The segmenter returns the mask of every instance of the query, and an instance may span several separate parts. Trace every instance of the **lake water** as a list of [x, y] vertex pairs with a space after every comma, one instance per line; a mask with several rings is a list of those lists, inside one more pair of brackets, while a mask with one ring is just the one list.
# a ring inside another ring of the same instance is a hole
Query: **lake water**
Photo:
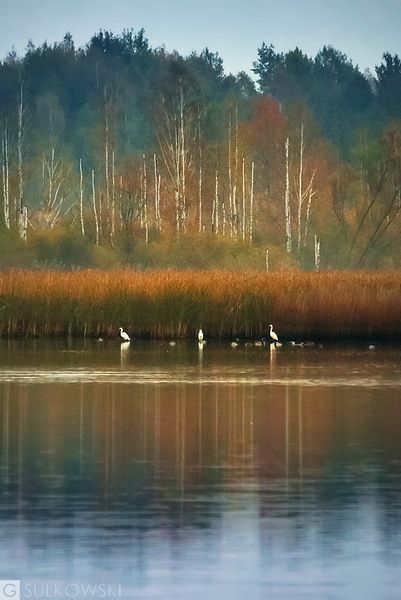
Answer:
[[0, 600], [12, 597], [19, 580], [21, 598], [119, 598], [145, 600], [268, 600], [281, 599], [380, 600], [401, 598], [401, 347], [350, 347], [298, 348], [285, 345], [272, 351], [266, 347], [207, 343], [199, 348], [196, 342], [160, 343], [136, 342], [125, 346], [116, 341], [55, 342], [0, 341], [0, 413], [1, 417]]

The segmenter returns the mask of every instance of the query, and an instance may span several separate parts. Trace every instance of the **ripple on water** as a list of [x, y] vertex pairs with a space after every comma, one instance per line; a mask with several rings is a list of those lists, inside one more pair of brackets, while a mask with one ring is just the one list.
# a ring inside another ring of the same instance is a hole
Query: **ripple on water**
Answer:
[[281, 377], [270, 377], [263, 373], [246, 375], [242, 372], [237, 374], [223, 375], [193, 371], [187, 369], [180, 372], [144, 370], [92, 370], [86, 369], [58, 370], [7, 369], [0, 372], [2, 382], [29, 383], [45, 384], [50, 383], [89, 383], [138, 384], [177, 384], [184, 383], [188, 385], [210, 384], [221, 383], [229, 385], [265, 386], [263, 385], [306, 387], [334, 387], [397, 388], [401, 387], [401, 376], [389, 377], [368, 376], [361, 373], [350, 374], [346, 377], [315, 377], [295, 378], [288, 375]]

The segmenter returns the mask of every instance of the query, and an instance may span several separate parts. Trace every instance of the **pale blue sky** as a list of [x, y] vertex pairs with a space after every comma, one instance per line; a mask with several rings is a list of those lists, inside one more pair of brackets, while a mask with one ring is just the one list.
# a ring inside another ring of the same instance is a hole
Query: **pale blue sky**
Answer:
[[168, 51], [176, 50], [184, 56], [193, 51], [199, 52], [207, 46], [211, 51], [218, 52], [223, 60], [226, 73], [244, 70], [249, 73], [261, 43], [272, 44], [279, 53], [298, 47], [312, 58], [326, 44], [330, 44], [347, 55], [362, 71], [380, 64], [384, 51], [401, 55], [401, 0], [166, 0], [0, 0], [0, 60], [14, 47], [19, 55], [24, 55], [29, 38], [36, 45], [61, 41], [67, 30], [71, 33], [77, 47], [84, 45], [100, 29], [106, 29], [116, 34], [131, 28], [136, 32], [143, 28], [152, 47], [165, 46]]

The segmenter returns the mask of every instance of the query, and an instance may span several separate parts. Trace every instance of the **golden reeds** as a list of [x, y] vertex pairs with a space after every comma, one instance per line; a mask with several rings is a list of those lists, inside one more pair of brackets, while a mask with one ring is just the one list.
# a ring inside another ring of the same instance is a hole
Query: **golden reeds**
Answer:
[[258, 272], [192, 271], [153, 271], [147, 272], [86, 270], [73, 272], [47, 271], [13, 271], [0, 274], [0, 335], [4, 337], [25, 336], [72, 336], [79, 337], [102, 336], [117, 336], [120, 324], [133, 336], [157, 338], [194, 337], [197, 328], [202, 327], [209, 339], [232, 336], [262, 337], [267, 334], [269, 323], [273, 323], [281, 338], [387, 338], [396, 339], [401, 337], [401, 275], [397, 273], [343, 272], [317, 273], [283, 272], [262, 273]]

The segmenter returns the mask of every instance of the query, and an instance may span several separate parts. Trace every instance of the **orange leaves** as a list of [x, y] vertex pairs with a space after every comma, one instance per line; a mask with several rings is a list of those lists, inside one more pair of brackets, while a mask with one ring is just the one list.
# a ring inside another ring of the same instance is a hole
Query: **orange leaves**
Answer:
[[267, 139], [273, 135], [277, 135], [280, 129], [284, 129], [285, 119], [281, 112], [279, 104], [275, 101], [269, 98], [263, 97], [258, 97], [254, 102], [252, 120], [248, 127], [249, 135], [257, 147], [265, 145]]
[[279, 104], [277, 101], [261, 96], [255, 100], [253, 108], [253, 122], [258, 129], [265, 130], [269, 128], [281, 126], [284, 120], [284, 118], [281, 112]]

